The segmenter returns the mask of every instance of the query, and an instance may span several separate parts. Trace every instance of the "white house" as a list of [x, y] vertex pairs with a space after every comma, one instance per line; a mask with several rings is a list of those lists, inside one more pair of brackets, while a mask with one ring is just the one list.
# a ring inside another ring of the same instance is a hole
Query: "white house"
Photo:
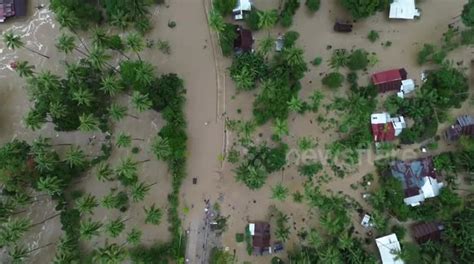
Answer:
[[410, 19], [410, 20], [420, 16], [420, 11], [416, 8], [415, 4], [415, 0], [394, 0], [392, 4], [390, 6], [389, 18], [394, 19]]
[[244, 19], [244, 14], [251, 11], [252, 5], [253, 4], [249, 1], [251, 0], [238, 0], [237, 3], [237, 5], [233, 10], [234, 19], [236, 20], [240, 20]]
[[392, 234], [382, 237], [375, 239], [381, 258], [383, 264], [404, 264], [404, 261], [399, 258], [397, 258], [397, 253], [401, 251], [400, 243], [399, 242], [397, 238], [396, 234], [392, 233]]

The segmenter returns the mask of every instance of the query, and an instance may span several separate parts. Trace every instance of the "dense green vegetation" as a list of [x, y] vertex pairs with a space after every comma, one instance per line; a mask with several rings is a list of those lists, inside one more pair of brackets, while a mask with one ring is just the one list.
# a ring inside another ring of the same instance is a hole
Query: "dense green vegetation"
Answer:
[[469, 0], [467, 4], [465, 4], [461, 15], [462, 22], [467, 26], [470, 27], [474, 27], [474, 2], [473, 0]]
[[368, 17], [375, 14], [375, 13], [380, 7], [383, 1], [379, 0], [340, 0], [341, 4], [348, 10], [349, 10], [354, 19], [359, 19]]

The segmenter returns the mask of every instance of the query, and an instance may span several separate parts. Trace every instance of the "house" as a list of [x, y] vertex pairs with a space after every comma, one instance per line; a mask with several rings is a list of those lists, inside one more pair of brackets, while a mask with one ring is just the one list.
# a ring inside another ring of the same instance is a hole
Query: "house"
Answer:
[[267, 253], [271, 253], [272, 250], [270, 242], [270, 224], [266, 222], [256, 222], [254, 223], [250, 223], [248, 227], [252, 238], [253, 251], [255, 255], [261, 255]]
[[239, 0], [237, 1], [237, 5], [233, 10], [233, 15], [235, 20], [243, 20], [246, 13], [250, 12], [252, 7], [252, 2], [251, 4], [250, 0]]
[[445, 133], [446, 139], [450, 141], [455, 141], [459, 139], [462, 135], [474, 137], [474, 117], [472, 116], [466, 115], [462, 115], [457, 118], [456, 123], [448, 128]]
[[403, 68], [399, 68], [401, 69], [397, 69], [380, 72], [374, 73], [371, 78], [373, 83], [379, 90], [379, 92], [383, 92], [400, 90], [402, 85], [402, 81], [407, 79], [407, 73], [405, 69]]
[[402, 80], [401, 83], [400, 91], [397, 93], [398, 97], [403, 98], [404, 98], [405, 95], [410, 93], [415, 90], [415, 84], [413, 79], [408, 79], [406, 80]]
[[389, 114], [385, 112], [381, 113], [375, 113], [371, 115], [371, 124], [372, 132], [374, 137], [374, 141], [377, 142], [391, 141], [395, 139], [402, 131], [406, 126], [405, 120], [402, 116], [391, 118]]
[[401, 247], [397, 237], [396, 234], [392, 233], [392, 234], [382, 237], [380, 237], [375, 240], [380, 254], [381, 258], [383, 264], [404, 264], [404, 261], [400, 259], [397, 255], [401, 250]]
[[401, 19], [412, 20], [420, 16], [420, 12], [419, 11], [415, 6], [415, 0], [393, 0], [393, 1], [390, 6], [389, 17], [391, 19]]
[[411, 226], [411, 232], [413, 237], [417, 242], [421, 244], [431, 240], [432, 241], [437, 241], [441, 239], [441, 234], [444, 229], [444, 227], [442, 224], [433, 222], [428, 222], [430, 223], [418, 223]]
[[237, 34], [237, 36], [235, 40], [234, 41], [234, 50], [236, 53], [249, 52], [253, 50], [252, 45], [253, 47], [254, 40], [251, 31], [243, 28], [244, 27], [239, 26], [235, 26], [235, 30]]
[[26, 0], [0, 0], [0, 23], [4, 23], [7, 18], [16, 16], [18, 17], [25, 16], [27, 13], [26, 4]]
[[391, 163], [391, 175], [401, 181], [404, 191], [405, 196], [404, 200], [405, 204], [412, 206], [419, 206], [425, 199], [434, 197], [439, 195], [440, 190], [443, 186], [444, 183], [438, 182], [436, 171], [431, 156], [426, 158], [424, 158], [408, 161], [395, 161]]

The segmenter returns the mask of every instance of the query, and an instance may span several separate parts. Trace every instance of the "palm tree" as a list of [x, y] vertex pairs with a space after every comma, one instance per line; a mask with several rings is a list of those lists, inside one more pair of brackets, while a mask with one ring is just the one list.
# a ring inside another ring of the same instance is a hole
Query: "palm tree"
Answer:
[[349, 57], [348, 53], [347, 55], [347, 50], [343, 49], [338, 49], [334, 51], [329, 62], [330, 67], [336, 69], [336, 70], [347, 65]]
[[99, 264], [119, 264], [126, 259], [127, 255], [123, 248], [124, 247], [119, 246], [116, 244], [110, 244], [106, 243], [105, 247], [94, 250], [93, 255], [93, 262]]
[[118, 237], [120, 234], [125, 228], [125, 226], [124, 221], [127, 221], [120, 218], [118, 218], [116, 219], [111, 221], [107, 224], [106, 224], [105, 228], [108, 234], [113, 238]]
[[125, 117], [127, 109], [127, 107], [119, 105], [119, 104], [112, 103], [108, 109], [109, 115], [111, 118], [113, 120], [118, 122], [119, 121]]
[[94, 208], [98, 206], [98, 203], [96, 197], [90, 194], [90, 193], [85, 196], [82, 196], [76, 200], [76, 207], [79, 212], [83, 215], [84, 214], [92, 214]]
[[25, 124], [27, 128], [31, 129], [34, 131], [41, 128], [43, 123], [47, 122], [46, 121], [46, 116], [42, 113], [40, 113], [36, 108], [35, 110], [34, 108], [29, 111], [24, 119]]
[[111, 15], [110, 22], [112, 26], [115, 26], [120, 28], [123, 30], [127, 28], [128, 26], [127, 16], [124, 11], [120, 10], [117, 10]]
[[223, 17], [222, 16], [218, 11], [213, 10], [210, 12], [209, 19], [209, 25], [211, 28], [212, 29], [218, 33], [220, 33], [224, 31], [226, 27], [226, 24]]
[[135, 90], [131, 98], [132, 104], [139, 112], [144, 112], [142, 111], [149, 110], [152, 106], [152, 101], [149, 99], [148, 94], [141, 94], [140, 92], [136, 91]]
[[29, 254], [33, 252], [49, 246], [53, 245], [53, 243], [48, 243], [48, 244], [29, 250], [24, 247], [19, 245], [15, 245], [12, 249], [10, 249], [8, 253], [12, 260], [11, 264], [21, 264], [25, 263], [25, 258], [27, 258]]
[[278, 19], [278, 15], [276, 10], [270, 10], [268, 11], [264, 11], [258, 12], [258, 27], [263, 29], [268, 30], [272, 28], [274, 26]]
[[33, 76], [34, 72], [33, 70], [35, 67], [31, 65], [29, 65], [28, 61], [19, 61], [15, 63], [15, 71], [17, 71], [18, 72], [20, 77], [29, 77]]
[[122, 148], [120, 147], [126, 148], [130, 147], [132, 140], [130, 135], [123, 133], [125, 132], [120, 132], [118, 136], [117, 135], [116, 143], [117, 147]]
[[17, 242], [31, 226], [31, 222], [29, 219], [23, 218], [19, 218], [17, 219], [10, 219], [9, 221], [2, 223], [0, 234], [0, 246], [7, 246], [9, 245]]
[[118, 202], [117, 199], [117, 197], [113, 191], [111, 191], [111, 192], [102, 198], [101, 202], [101, 206], [105, 208], [110, 209], [115, 208]]
[[136, 246], [140, 244], [141, 237], [143, 232], [136, 228], [132, 228], [130, 232], [127, 235], [127, 243], [133, 246]]
[[275, 121], [273, 130], [274, 130], [275, 135], [276, 135], [280, 138], [285, 135], [288, 135], [289, 133], [288, 124], [286, 120], [282, 120], [278, 118]]
[[97, 69], [101, 70], [106, 66], [110, 67], [115, 72], [115, 68], [106, 62], [112, 57], [110, 55], [106, 54], [104, 49], [97, 47], [93, 47], [89, 54], [89, 55], [88, 59], [91, 65]]
[[107, 94], [111, 95], [109, 96], [114, 96], [120, 92], [123, 88], [120, 81], [119, 80], [115, 75], [108, 75], [102, 78], [101, 87], [100, 89]]
[[233, 79], [238, 89], [247, 90], [248, 90], [254, 87], [254, 81], [251, 75], [251, 71], [248, 67], [244, 66], [243, 66], [241, 70], [237, 73], [232, 76]]
[[83, 113], [83, 114], [79, 116], [80, 123], [79, 130], [87, 132], [87, 131], [91, 131], [99, 129], [98, 128], [99, 122], [97, 118], [93, 116], [93, 114], [92, 113], [88, 114]]
[[143, 86], [147, 86], [151, 85], [155, 78], [154, 68], [152, 64], [143, 61], [139, 61], [135, 66], [134, 73], [135, 71], [135, 79], [137, 83]]
[[85, 166], [87, 161], [84, 153], [80, 147], [78, 146], [71, 146], [69, 150], [66, 153], [65, 160], [69, 165], [72, 168], [76, 167], [77, 168], [81, 168]]
[[145, 47], [143, 39], [141, 35], [137, 33], [132, 33], [128, 35], [126, 39], [126, 44], [129, 50], [134, 51], [141, 62], [141, 56], [140, 58], [139, 52], [143, 51], [144, 47]]
[[264, 56], [266, 56], [273, 48], [275, 44], [275, 40], [273, 37], [269, 36], [266, 37], [260, 41], [259, 46], [259, 52]]
[[99, 27], [97, 26], [92, 29], [92, 42], [95, 47], [102, 48], [107, 48], [110, 40], [110, 38], [102, 27]]
[[34, 153], [35, 157], [34, 158], [36, 165], [35, 167], [41, 172], [49, 172], [53, 171], [56, 166], [58, 162], [57, 156], [56, 153], [49, 151], [44, 150], [40, 150], [40, 152]]
[[73, 92], [72, 96], [72, 100], [76, 101], [79, 104], [77, 105], [81, 105], [90, 106], [93, 100], [94, 100], [94, 96], [92, 92], [88, 89], [80, 87], [79, 89]]
[[50, 57], [43, 54], [37, 51], [25, 46], [23, 42], [20, 37], [21, 36], [16, 35], [11, 31], [9, 31], [3, 34], [3, 40], [8, 48], [14, 50], [22, 47], [33, 53], [34, 53], [43, 57], [49, 59]]
[[283, 51], [283, 55], [288, 65], [292, 66], [296, 66], [303, 65], [304, 63], [303, 50], [296, 47], [291, 47], [289, 48], [285, 48]]
[[284, 201], [287, 197], [289, 193], [289, 189], [281, 184], [280, 182], [279, 184], [278, 184], [271, 188], [272, 193], [272, 197], [270, 198], [280, 201]]
[[63, 191], [63, 181], [56, 176], [50, 176], [46, 177], [43, 177], [39, 178], [37, 185], [38, 190], [45, 192], [49, 195], [51, 196], [58, 195]]
[[93, 221], [90, 219], [81, 222], [79, 228], [80, 236], [83, 238], [87, 240], [91, 240], [93, 236], [99, 236], [100, 234], [99, 230], [102, 226], [102, 223], [101, 223], [97, 221]]
[[67, 115], [68, 111], [67, 107], [61, 102], [50, 102], [49, 111], [51, 117], [54, 118], [59, 118], [57, 119], [63, 118]]
[[152, 151], [159, 160], [167, 160], [171, 154], [172, 152], [171, 147], [167, 138], [163, 138], [160, 136], [156, 136], [152, 144]]
[[77, 48], [76, 44], [75, 43], [75, 38], [66, 34], [62, 33], [64, 34], [61, 34], [57, 41], [56, 46], [58, 50], [67, 54], [71, 53], [74, 50], [78, 51], [80, 53], [85, 56], [87, 56], [87, 54], [81, 50]]
[[161, 221], [162, 216], [162, 212], [160, 208], [155, 208], [155, 204], [154, 204], [149, 208], [144, 208], [145, 214], [146, 214], [145, 223], [150, 223], [155, 225], [159, 225]]
[[146, 185], [142, 182], [138, 182], [134, 184], [133, 184], [130, 192], [132, 199], [135, 202], [143, 201], [145, 197], [149, 191], [151, 186], [157, 184], [156, 182], [152, 184], [148, 185]]
[[111, 168], [110, 169], [110, 165], [104, 162], [102, 162], [98, 164], [97, 171], [96, 170], [98, 180], [102, 182], [109, 181], [113, 179], [112, 174], [113, 176], [113, 172]]
[[293, 96], [289, 102], [288, 101], [288, 106], [289, 110], [295, 112], [300, 113], [303, 109], [303, 101], [298, 98], [297, 96]]
[[137, 163], [133, 161], [130, 157], [125, 158], [127, 159], [122, 159], [119, 166], [116, 170], [116, 172], [119, 177], [123, 177], [127, 179], [133, 179], [137, 174]]

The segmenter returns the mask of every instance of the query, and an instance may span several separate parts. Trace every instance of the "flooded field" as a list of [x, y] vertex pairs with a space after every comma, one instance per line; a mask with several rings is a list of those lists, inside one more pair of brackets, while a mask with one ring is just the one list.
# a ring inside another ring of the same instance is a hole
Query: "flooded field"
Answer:
[[[249, 120], [252, 116], [252, 104], [256, 92], [237, 93], [234, 84], [227, 74], [231, 60], [222, 56], [214, 33], [210, 32], [206, 22], [211, 0], [176, 0], [154, 9], [152, 20], [154, 28], [145, 38], [152, 40], [167, 40], [171, 46], [171, 55], [164, 55], [156, 49], [146, 49], [142, 57], [154, 64], [160, 73], [176, 72], [184, 79], [187, 92], [186, 114], [188, 125], [188, 177], [181, 188], [183, 228], [190, 230], [187, 256], [191, 263], [206, 263], [203, 249], [208, 250], [208, 242], [200, 230], [204, 215], [205, 200], [220, 203], [223, 215], [229, 215], [228, 228], [219, 241], [212, 241], [235, 251], [238, 262], [269, 263], [272, 256], [256, 257], [247, 255], [244, 243], [236, 243], [234, 234], [243, 232], [248, 221], [268, 219], [269, 207], [273, 204], [290, 216], [291, 235], [286, 247], [290, 251], [298, 242], [297, 231], [317, 226], [316, 216], [307, 205], [294, 203], [291, 198], [284, 202], [276, 202], [271, 199], [271, 187], [281, 182], [290, 189], [290, 193], [303, 190], [304, 178], [298, 175], [296, 166], [290, 165], [283, 171], [270, 176], [262, 189], [253, 192], [234, 179], [233, 165], [221, 160], [224, 152], [237, 138], [230, 131], [224, 132], [226, 118]], [[307, 98], [314, 89], [321, 89], [326, 95], [324, 105], [343, 94], [346, 88], [333, 92], [322, 88], [321, 79], [330, 70], [326, 63], [334, 49], [343, 48], [347, 49], [362, 48], [377, 54], [380, 63], [359, 76], [360, 85], [368, 84], [370, 72], [402, 67], [407, 69], [409, 77], [420, 83], [420, 73], [427, 69], [416, 64], [416, 55], [424, 43], [439, 43], [449, 23], [460, 24], [459, 15], [465, 1], [430, 0], [420, 1], [421, 19], [414, 21], [388, 21], [386, 14], [381, 13], [355, 24], [354, 32], [347, 34], [335, 34], [332, 29], [335, 18], [345, 18], [349, 15], [334, 1], [322, 1], [321, 9], [313, 15], [309, 14], [303, 4], [298, 10], [291, 30], [301, 33], [297, 45], [304, 49], [307, 63], [320, 55], [324, 63], [316, 68], [308, 64], [309, 70], [302, 81], [301, 98]], [[52, 58], [46, 59], [22, 49], [11, 51], [0, 42], [0, 143], [6, 143], [14, 137], [31, 141], [39, 135], [53, 138], [53, 143], [77, 143], [89, 154], [98, 153], [98, 145], [88, 144], [92, 136], [99, 142], [105, 137], [100, 133], [56, 133], [49, 124], [35, 133], [26, 129], [22, 120], [29, 107], [25, 84], [11, 68], [10, 63], [17, 60], [29, 60], [39, 71], [48, 70], [60, 74], [66, 58], [55, 49], [55, 41], [61, 29], [48, 9], [37, 10], [30, 5], [30, 17], [20, 20], [14, 20], [0, 26], [0, 31], [5, 32], [11, 29], [22, 36], [27, 46], [36, 48]], [[151, 140], [164, 123], [159, 114], [153, 111], [137, 114], [140, 119], [126, 118], [113, 127], [112, 133], [125, 131], [135, 138], [143, 139], [132, 144], [140, 148], [137, 160], [152, 159], [140, 166], [140, 180], [155, 184], [143, 202], [132, 205], [124, 217], [128, 219], [126, 232], [134, 226], [144, 232], [143, 243], [149, 245], [169, 239], [168, 224], [165, 220], [159, 227], [143, 224], [143, 207], [154, 203], [165, 210], [171, 181], [166, 164], [156, 161], [149, 149]], [[290, 135], [286, 141], [294, 149], [297, 137], [306, 136], [316, 138], [321, 149], [339, 136], [332, 129], [326, 130], [315, 121], [318, 115], [311, 113], [303, 116], [289, 115]], [[369, 209], [361, 194], [362, 190], [354, 190], [350, 186], [375, 169], [370, 160], [364, 163], [344, 178], [322, 185], [321, 189], [347, 195]], [[31, 247], [57, 241], [61, 233], [59, 219], [55, 218], [29, 232], [24, 241]], [[99, 183], [93, 171], [89, 171], [74, 188], [101, 197], [108, 193], [113, 183]], [[55, 214], [54, 206], [50, 200], [41, 200], [24, 214], [35, 222]], [[474, 48], [464, 48], [450, 54], [452, 60], [465, 67], [468, 75]], [[54, 246], [36, 252], [28, 259], [28, 263], [49, 263], [54, 255]], [[255, 142], [270, 141], [271, 126], [264, 126], [255, 133]], [[102, 208], [96, 208], [92, 219], [103, 221], [118, 216]], [[260, 9], [278, 8], [278, 1], [256, 0], [255, 5]], [[115, 148], [109, 162], [114, 165], [129, 152]], [[450, 115], [474, 113], [471, 102], [466, 102], [462, 109], [456, 109]], [[102, 243], [105, 238], [97, 238], [82, 246], [88, 251]], [[368, 42], [367, 35], [372, 29], [380, 33], [380, 39], [374, 43]], [[358, 215], [351, 215], [357, 230], [362, 236], [364, 231], [358, 224], [360, 220]], [[265, 36], [266, 31], [255, 34], [256, 43]], [[272, 36], [285, 32], [281, 27], [271, 31]], [[176, 21], [177, 27], [173, 29], [166, 26], [169, 21]], [[382, 42], [392, 41], [391, 47], [384, 47]], [[442, 151], [451, 147], [443, 145], [437, 151]], [[120, 101], [126, 103], [128, 99], [125, 95]], [[439, 132], [449, 125], [444, 123]], [[407, 146], [408, 150], [419, 146]], [[331, 112], [328, 117], [337, 117]]]

